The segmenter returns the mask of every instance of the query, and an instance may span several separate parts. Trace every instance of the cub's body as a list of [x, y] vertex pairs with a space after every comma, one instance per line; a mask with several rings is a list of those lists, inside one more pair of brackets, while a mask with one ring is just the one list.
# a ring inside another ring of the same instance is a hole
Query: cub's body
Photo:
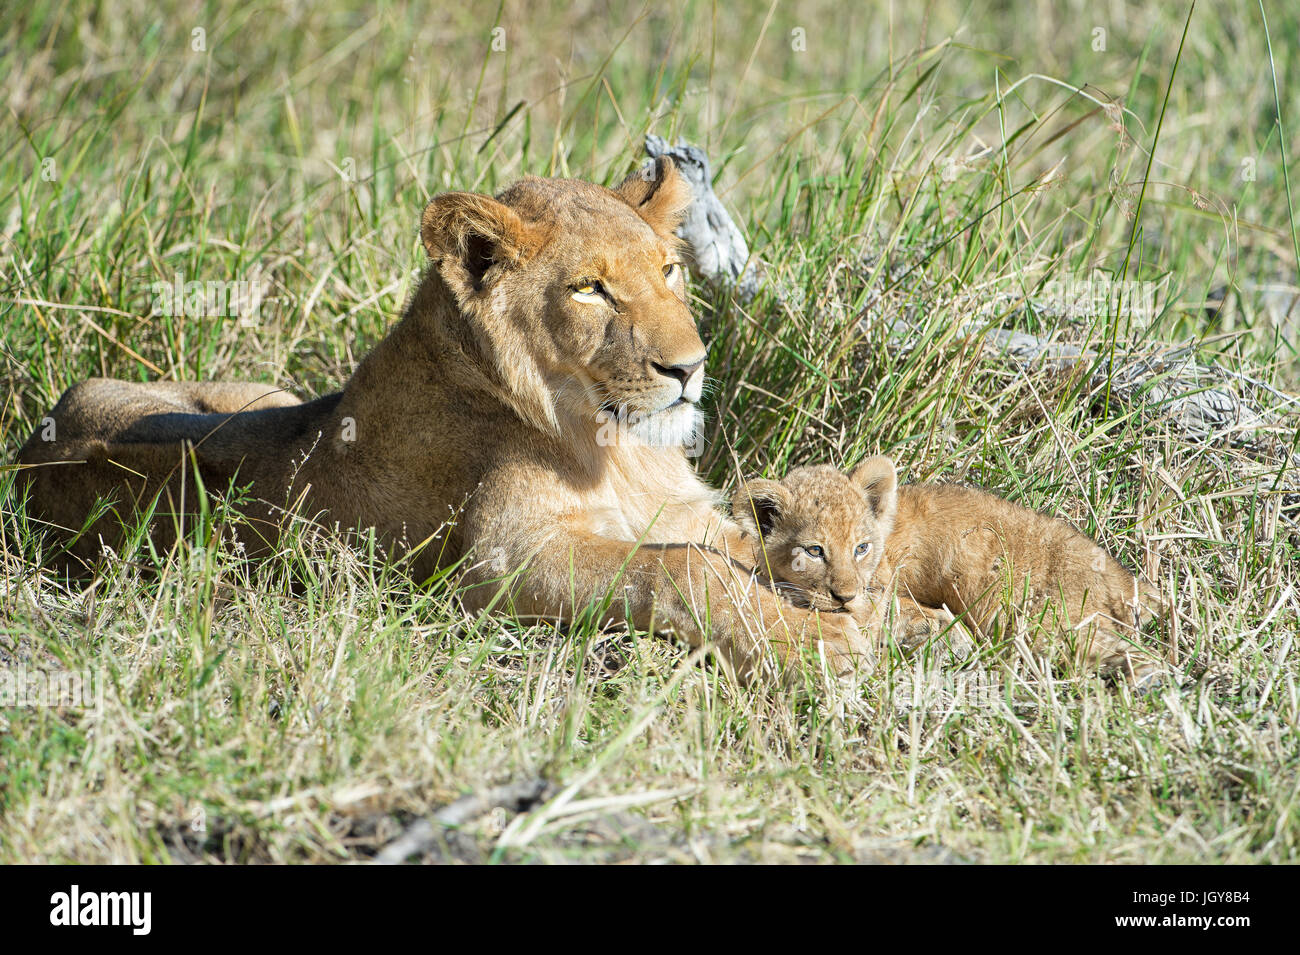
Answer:
[[1073, 637], [1079, 658], [1101, 669], [1134, 672], [1135, 660], [1145, 668], [1148, 660], [1136, 647], [1138, 628], [1159, 607], [1159, 599], [1101, 547], [1065, 522], [971, 488], [941, 485], [897, 486], [892, 460], [881, 457], [867, 459], [849, 476], [827, 466], [798, 468], [780, 482], [757, 480], [742, 486], [732, 503], [736, 519], [749, 530], [755, 551], [754, 562], [776, 583], [801, 588], [815, 607], [846, 610], [877, 631], [883, 619], [878, 595], [897, 593], [908, 633], [930, 633], [956, 618], [978, 637], [987, 637], [1013, 608], [1041, 621], [1044, 629]]

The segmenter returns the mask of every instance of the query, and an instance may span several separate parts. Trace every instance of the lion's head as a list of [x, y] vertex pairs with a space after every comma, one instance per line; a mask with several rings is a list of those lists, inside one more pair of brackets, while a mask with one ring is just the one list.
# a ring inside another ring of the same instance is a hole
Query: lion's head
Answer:
[[698, 425], [705, 350], [688, 307], [681, 255], [673, 231], [693, 195], [671, 160], [660, 158], [613, 189], [575, 180], [526, 178], [493, 198], [469, 193], [448, 193], [431, 200], [423, 215], [421, 234], [435, 271], [449, 289], [503, 395], [522, 416], [543, 430], [558, 435], [567, 423], [586, 422], [595, 427], [615, 425], [640, 439], [669, 444], [687, 444]]
[[825, 609], [859, 610], [861, 598], [882, 559], [885, 542], [892, 529], [897, 506], [897, 486], [893, 461], [885, 456], [866, 459], [848, 476], [829, 466], [800, 467], [790, 472], [781, 482], [757, 478], [740, 486], [732, 499], [733, 517], [751, 535], [762, 536], [758, 565], [775, 582], [792, 584], [806, 591], [812, 604]]

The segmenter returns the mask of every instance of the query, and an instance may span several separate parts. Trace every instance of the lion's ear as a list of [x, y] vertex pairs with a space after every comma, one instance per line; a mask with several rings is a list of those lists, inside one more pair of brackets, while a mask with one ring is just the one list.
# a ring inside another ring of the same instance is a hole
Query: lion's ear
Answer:
[[858, 465], [850, 475], [850, 480], [862, 490], [874, 515], [878, 519], [892, 523], [897, 505], [897, 481], [894, 463], [891, 458], [884, 456], [874, 456], [866, 459]]
[[765, 479], [754, 479], [742, 484], [732, 497], [732, 517], [748, 534], [767, 537], [778, 520], [791, 503], [791, 492], [779, 482]]
[[660, 155], [630, 175], [613, 191], [631, 206], [653, 229], [664, 235], [670, 235], [677, 227], [694, 198], [692, 188], [671, 159]]
[[530, 229], [510, 207], [490, 197], [469, 193], [447, 193], [434, 198], [425, 208], [421, 224], [421, 238], [431, 260], [438, 261], [453, 258], [463, 270], [467, 284], [474, 291], [482, 290], [488, 272], [494, 265], [515, 263], [529, 248]]

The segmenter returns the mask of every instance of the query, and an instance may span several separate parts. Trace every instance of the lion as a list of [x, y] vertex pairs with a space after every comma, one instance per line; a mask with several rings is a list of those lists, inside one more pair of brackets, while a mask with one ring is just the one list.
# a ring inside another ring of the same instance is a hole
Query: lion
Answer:
[[90, 380], [69, 388], [19, 453], [33, 518], [53, 531], [63, 559], [89, 565], [123, 541], [124, 527], [142, 513], [156, 545], [169, 546], [192, 525], [203, 496], [238, 488], [245, 503], [232, 531], [251, 560], [273, 549], [287, 522], [307, 518], [321, 525], [374, 530], [383, 545], [420, 582], [451, 566], [459, 570], [462, 603], [472, 612], [499, 608], [529, 619], [569, 622], [593, 606], [644, 631], [671, 632], [695, 647], [708, 645], [739, 680], [799, 669], [788, 665], [811, 652], [835, 675], [849, 674], [869, 648], [852, 618], [792, 605], [753, 574], [743, 533], [721, 507], [721, 495], [698, 476], [685, 451], [698, 430], [706, 351], [689, 308], [680, 250], [673, 232], [693, 195], [671, 160], [663, 156], [613, 189], [577, 180], [526, 178], [493, 197], [457, 191], [434, 197], [422, 214], [420, 234], [429, 262], [400, 320], [362, 362], [342, 391], [306, 402], [264, 385]]
[[1139, 627], [1162, 610], [1160, 598], [1096, 543], [1065, 522], [972, 488], [953, 485], [897, 485], [894, 462], [886, 456], [869, 457], [848, 475], [829, 465], [796, 468], [780, 481], [753, 479], [739, 486], [732, 499], [733, 515], [750, 537], [755, 566], [775, 585], [797, 587], [813, 607], [850, 612], [879, 636], [883, 615], [879, 595], [897, 593], [904, 636], [912, 641], [951, 629], [959, 646], [963, 639], [953, 620], [985, 638], [1005, 619], [1004, 610], [1013, 605], [1041, 619], [1047, 629], [1072, 635], [1081, 661], [1105, 673], [1121, 672], [1134, 678], [1155, 672], [1159, 667], [1135, 642]]

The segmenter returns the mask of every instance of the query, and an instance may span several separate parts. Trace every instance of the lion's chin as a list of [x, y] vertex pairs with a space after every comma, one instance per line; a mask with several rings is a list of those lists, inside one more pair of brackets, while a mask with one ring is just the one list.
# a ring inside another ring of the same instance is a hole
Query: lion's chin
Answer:
[[617, 416], [604, 412], [599, 415], [600, 423], [597, 429], [597, 443], [603, 446], [622, 444], [633, 444], [656, 447], [693, 447], [698, 443], [702, 428], [702, 415], [697, 405], [690, 402], [680, 401], [664, 409], [653, 413], [630, 411]]

